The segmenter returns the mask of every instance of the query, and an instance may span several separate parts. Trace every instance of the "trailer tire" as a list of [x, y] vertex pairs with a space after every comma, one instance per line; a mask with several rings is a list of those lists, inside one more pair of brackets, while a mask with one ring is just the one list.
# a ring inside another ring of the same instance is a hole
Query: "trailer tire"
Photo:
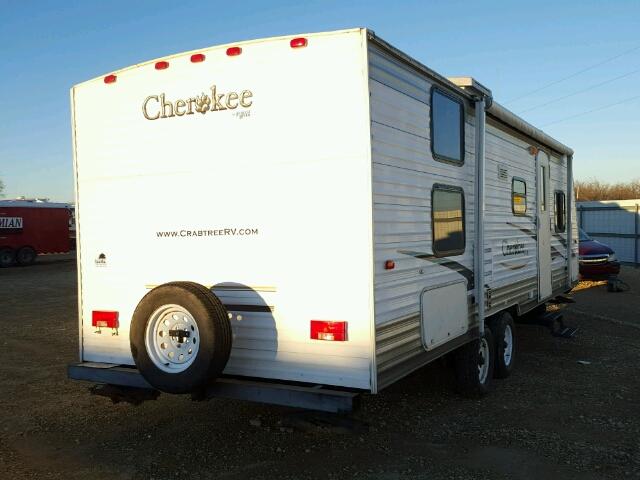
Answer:
[[504, 311], [489, 320], [489, 324], [495, 340], [495, 355], [494, 378], [507, 378], [513, 370], [516, 350], [515, 329], [513, 318], [509, 313]]
[[26, 266], [33, 264], [35, 261], [37, 256], [37, 252], [32, 247], [28, 246], [23, 246], [17, 251], [16, 256], [16, 260], [19, 265]]
[[189, 393], [199, 391], [211, 384], [220, 376], [230, 356], [232, 341], [231, 328], [227, 311], [217, 296], [204, 286], [191, 282], [172, 282], [158, 286], [145, 295], [136, 308], [132, 319], [130, 331], [130, 341], [131, 351], [137, 368], [150, 385], [161, 391], [169, 393]]
[[14, 264], [15, 258], [15, 253], [13, 249], [8, 247], [0, 248], [0, 267], [8, 267]]
[[495, 358], [495, 345], [490, 327], [486, 327], [483, 336], [459, 348], [454, 354], [454, 363], [457, 391], [464, 396], [471, 398], [478, 398], [488, 393], [491, 389]]

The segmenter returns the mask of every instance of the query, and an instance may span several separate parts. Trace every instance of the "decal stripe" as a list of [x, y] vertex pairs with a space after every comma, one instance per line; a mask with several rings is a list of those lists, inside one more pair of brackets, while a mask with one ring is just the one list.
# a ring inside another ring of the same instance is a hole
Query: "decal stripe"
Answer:
[[519, 230], [527, 235], [529, 235], [532, 239], [536, 240], [537, 238], [537, 234], [530, 229], [520, 226], [511, 222], [507, 222], [507, 225], [509, 225]]
[[270, 313], [274, 311], [276, 307], [265, 305], [253, 305], [231, 304], [224, 304], [225, 308], [229, 311], [238, 312], [265, 312]]
[[474, 272], [461, 264], [445, 257], [437, 257], [433, 254], [421, 252], [402, 250], [398, 250], [398, 253], [415, 257], [419, 259], [428, 261], [434, 264], [440, 265], [464, 276], [467, 280], [467, 290], [472, 290], [474, 287]]
[[[507, 222], [507, 224], [516, 228], [526, 234], [530, 236], [532, 239], [537, 240], [537, 235], [531, 230], [510, 222]], [[565, 255], [552, 246], [550, 246], [551, 252], [551, 258], [553, 259], [559, 256], [566, 259]], [[559, 240], [562, 245], [566, 248], [567, 242], [566, 244], [566, 239], [562, 238], [559, 234], [553, 234], [553, 236]]]
[[560, 242], [562, 246], [566, 248], [567, 246], [567, 240], [560, 235], [561, 234], [555, 233], [552, 235]]
[[[202, 285], [211, 290], [218, 291], [243, 291], [266, 292], [276, 292], [278, 289], [274, 286], [254, 286], [240, 285], [230, 284], [226, 285], [223, 284], [219, 285]], [[146, 289], [150, 290], [159, 286], [161, 284], [145, 284]]]
[[502, 262], [499, 264], [511, 270], [517, 270], [523, 268], [528, 264], [526, 263], [516, 265], [510, 264], [506, 262]]

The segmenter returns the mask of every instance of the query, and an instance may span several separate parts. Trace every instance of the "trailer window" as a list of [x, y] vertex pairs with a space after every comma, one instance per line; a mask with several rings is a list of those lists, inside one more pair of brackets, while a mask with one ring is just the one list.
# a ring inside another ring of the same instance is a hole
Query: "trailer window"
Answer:
[[436, 160], [448, 162], [460, 165], [464, 164], [464, 109], [461, 101], [439, 90], [434, 88], [431, 97], [431, 148], [433, 156]]
[[464, 196], [462, 188], [442, 185], [435, 185], [432, 191], [432, 212], [433, 252], [436, 257], [459, 255], [463, 253], [465, 249], [465, 223]]
[[541, 195], [540, 208], [543, 212], [547, 210], [547, 176], [546, 178], [547, 171], [545, 166], [541, 164], [541, 191], [542, 189]]
[[560, 191], [555, 191], [555, 226], [556, 232], [565, 232], [566, 228], [566, 197], [564, 192]]
[[514, 177], [512, 180], [512, 212], [516, 215], [525, 215], [527, 207], [526, 194], [526, 184], [524, 180]]

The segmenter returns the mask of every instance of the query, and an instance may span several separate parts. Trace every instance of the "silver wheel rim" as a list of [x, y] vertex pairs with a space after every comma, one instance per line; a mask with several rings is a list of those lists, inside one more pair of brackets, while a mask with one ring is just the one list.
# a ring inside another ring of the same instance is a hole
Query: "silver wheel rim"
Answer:
[[145, 334], [145, 346], [150, 358], [156, 367], [168, 373], [180, 373], [190, 367], [197, 355], [200, 343], [200, 339], [198, 327], [194, 318], [184, 307], [174, 304], [168, 304], [160, 307], [151, 314], [147, 323]]
[[480, 343], [479, 353], [478, 370], [478, 374], [480, 383], [483, 384], [486, 382], [489, 370], [490, 354], [489, 345], [486, 338], [481, 338]]
[[507, 367], [511, 364], [513, 351], [513, 333], [512, 329], [510, 325], [506, 325], [504, 332], [503, 347], [504, 351], [503, 352], [503, 357], [504, 363]]

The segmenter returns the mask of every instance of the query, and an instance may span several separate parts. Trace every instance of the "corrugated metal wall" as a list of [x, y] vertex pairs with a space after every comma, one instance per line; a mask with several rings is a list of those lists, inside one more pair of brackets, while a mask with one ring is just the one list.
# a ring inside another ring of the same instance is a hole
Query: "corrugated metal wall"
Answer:
[[591, 237], [608, 245], [614, 250], [619, 261], [629, 263], [640, 264], [640, 199], [631, 199], [633, 200], [577, 202], [577, 216], [580, 227]]

